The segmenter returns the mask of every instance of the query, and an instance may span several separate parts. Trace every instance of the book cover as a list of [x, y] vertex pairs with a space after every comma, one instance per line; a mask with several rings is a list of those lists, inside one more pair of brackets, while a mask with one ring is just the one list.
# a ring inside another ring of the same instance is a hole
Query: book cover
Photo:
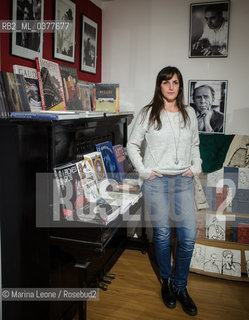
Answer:
[[193, 254], [191, 259], [190, 268], [192, 268], [202, 270], [204, 269], [205, 255], [206, 246], [204, 245], [199, 244], [195, 243]]
[[121, 180], [123, 180], [125, 177], [125, 164], [126, 158], [123, 147], [122, 145], [114, 145], [113, 148], [117, 162], [120, 175]]
[[57, 184], [60, 189], [60, 198], [62, 206], [63, 217], [65, 217], [68, 219], [73, 219], [73, 212], [78, 210], [84, 206], [88, 201], [85, 195], [84, 190], [82, 186], [81, 181], [76, 164], [69, 163], [63, 166], [55, 167], [54, 172]]
[[249, 244], [249, 223], [238, 223], [237, 226], [237, 242], [240, 243]]
[[93, 153], [85, 154], [84, 156], [84, 160], [86, 160], [90, 159], [93, 167], [99, 184], [108, 178], [107, 177], [107, 176], [101, 152], [91, 152]]
[[95, 145], [97, 146], [96, 147], [97, 151], [101, 152], [105, 167], [108, 178], [109, 179], [113, 179], [117, 181], [122, 181], [122, 178], [120, 174], [118, 165], [116, 157], [113, 149], [112, 144], [110, 141], [106, 141]]
[[82, 105], [81, 94], [80, 90], [78, 77], [77, 70], [76, 68], [60, 64], [59, 67], [60, 69], [63, 86], [64, 95], [65, 99], [66, 107], [67, 110], [84, 110]]
[[82, 108], [83, 111], [90, 111], [94, 108], [92, 108], [91, 95], [91, 85], [83, 81], [79, 81], [78, 85], [79, 87], [79, 96], [81, 100]]
[[234, 242], [238, 242], [238, 224], [245, 224], [245, 225], [249, 224], [249, 217], [242, 217], [236, 216], [234, 223], [234, 238], [233, 240]]
[[3, 85], [8, 106], [8, 112], [20, 112], [25, 111], [29, 112], [30, 108], [27, 95], [26, 90], [24, 79], [22, 75], [10, 73], [8, 72], [1, 72], [2, 75]]
[[42, 104], [42, 110], [66, 110], [66, 106], [60, 70], [58, 63], [36, 57], [35, 61], [36, 61], [38, 79], [41, 98]]
[[201, 214], [196, 213], [196, 238], [199, 239], [205, 239], [206, 237], [206, 216], [207, 215], [199, 213]]
[[216, 211], [217, 213], [221, 213], [225, 211], [226, 211], [227, 205], [227, 200], [226, 202], [227, 196], [227, 188], [224, 188], [216, 187]]
[[245, 258], [246, 265], [247, 275], [249, 278], [249, 250], [244, 250]]
[[66, 114], [57, 113], [59, 114], [48, 112], [50, 111], [45, 111], [47, 112], [11, 112], [10, 115], [11, 118], [27, 119], [46, 120], [64, 120], [75, 119], [79, 119], [79, 114], [75, 113], [76, 114], [72, 114], [64, 113]]
[[93, 89], [94, 95], [94, 109], [97, 111], [110, 112], [114, 112], [119, 115], [119, 84], [115, 83], [116, 84], [106, 83], [96, 83]]
[[226, 232], [225, 234], [226, 220], [226, 216], [217, 214], [206, 214], [206, 237], [207, 239], [222, 240], [226, 240], [225, 238]]
[[[119, 215], [120, 207], [115, 200], [106, 200], [94, 194], [93, 196], [94, 189], [92, 180], [86, 187], [86, 182], [84, 177], [86, 172], [82, 170], [81, 166], [82, 162], [80, 161], [76, 163], [69, 163], [65, 165], [56, 167], [54, 169], [54, 173], [56, 180], [56, 184], [60, 191], [60, 200], [62, 207], [63, 218], [69, 221], [79, 222], [78, 221], [96, 224], [105, 225], [116, 218]], [[87, 189], [91, 186], [91, 192]]]
[[29, 103], [31, 111], [36, 112], [42, 110], [42, 107], [40, 93], [38, 80], [37, 71], [35, 68], [30, 68], [25, 66], [17, 65], [13, 65], [13, 70], [15, 74], [22, 74], [24, 78], [25, 85]]
[[81, 182], [87, 197], [91, 202], [97, 201], [98, 198], [100, 198], [98, 183], [97, 177], [94, 170], [93, 165], [90, 159], [86, 159], [80, 161], [76, 163], [78, 170], [79, 175], [81, 179]]
[[220, 274], [222, 273], [222, 259], [223, 249], [221, 248], [209, 246], [206, 246], [205, 251], [205, 259], [203, 269], [206, 272], [208, 272]]
[[234, 240], [234, 226], [235, 216], [229, 216], [231, 215], [227, 216], [226, 217], [226, 225], [225, 230], [226, 234], [225, 237], [226, 241], [230, 241], [233, 242]]
[[0, 106], [1, 114], [1, 118], [7, 118], [9, 115], [7, 103], [7, 99], [6, 97], [4, 88], [2, 80], [2, 75], [0, 72]]

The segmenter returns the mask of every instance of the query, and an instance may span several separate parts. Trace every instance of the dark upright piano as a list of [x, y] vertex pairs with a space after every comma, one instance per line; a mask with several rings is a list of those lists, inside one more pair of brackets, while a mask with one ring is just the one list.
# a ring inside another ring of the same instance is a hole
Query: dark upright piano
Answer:
[[[127, 239], [125, 225], [120, 216], [105, 227], [53, 228], [36, 226], [36, 205], [43, 210], [45, 216], [50, 214], [50, 185], [47, 181], [46, 172], [51, 175], [55, 166], [81, 159], [84, 154], [95, 151], [95, 144], [108, 140], [114, 144], [121, 144], [125, 147], [127, 140], [127, 128], [132, 119], [132, 114], [122, 114], [124, 115], [72, 120], [48, 121], [11, 119], [0, 120], [1, 144], [1, 253], [2, 288], [74, 288], [97, 287], [104, 276], [110, 269], [123, 251]], [[2, 303], [2, 316], [4, 320], [31, 319], [49, 319], [54, 320], [61, 319], [72, 319], [78, 310], [82, 320], [86, 317], [86, 303], [76, 303], [72, 301], [59, 301], [53, 302], [37, 301], [33, 302], [6, 301]], [[135, 212], [141, 206], [139, 202], [131, 209]], [[44, 199], [36, 196], [44, 193]], [[45, 179], [44, 183], [40, 184], [40, 179]]]

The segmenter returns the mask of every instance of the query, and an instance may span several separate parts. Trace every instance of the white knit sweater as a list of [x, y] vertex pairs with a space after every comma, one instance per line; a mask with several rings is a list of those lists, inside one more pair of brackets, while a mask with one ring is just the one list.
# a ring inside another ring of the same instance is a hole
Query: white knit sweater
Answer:
[[[181, 113], [177, 112], [169, 112], [162, 110], [161, 114], [162, 128], [156, 131], [155, 126], [148, 128], [148, 123], [150, 111], [148, 111], [144, 121], [142, 123], [142, 113], [140, 112], [136, 119], [134, 126], [127, 145], [128, 154], [134, 166], [139, 173], [141, 178], [146, 179], [150, 177], [152, 170], [165, 175], [173, 175], [180, 174], [190, 169], [194, 175], [198, 175], [201, 171], [201, 165], [202, 161], [200, 157], [198, 127], [197, 121], [194, 109], [191, 107], [187, 107], [186, 110], [190, 118], [185, 127]], [[145, 150], [144, 157], [141, 156], [141, 145], [145, 139]], [[176, 158], [176, 148], [177, 150], [177, 156], [179, 163], [175, 164]], [[179, 128], [179, 119], [180, 121], [180, 131]]]

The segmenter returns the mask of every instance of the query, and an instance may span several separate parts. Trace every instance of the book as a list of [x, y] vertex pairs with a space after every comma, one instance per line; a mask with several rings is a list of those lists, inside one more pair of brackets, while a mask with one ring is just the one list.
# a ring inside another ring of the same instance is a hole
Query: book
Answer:
[[60, 70], [58, 63], [36, 57], [35, 61], [36, 61], [37, 72], [40, 92], [42, 105], [42, 110], [66, 110], [66, 106]]
[[5, 92], [3, 85], [2, 79], [2, 75], [0, 72], [0, 114], [1, 118], [7, 118], [9, 115], [7, 104], [7, 102]]
[[64, 120], [75, 119], [79, 119], [80, 115], [76, 113], [72, 114], [64, 113], [66, 114], [58, 113], [51, 113], [47, 111], [45, 112], [11, 112], [10, 115], [11, 118], [22, 119], [27, 119], [46, 120]]
[[94, 169], [98, 181], [98, 185], [99, 184], [105, 180], [107, 180], [107, 176], [101, 152], [93, 152], [84, 155], [84, 160], [90, 160]]
[[79, 175], [80, 176], [82, 185], [84, 189], [86, 195], [89, 200], [93, 202], [100, 198], [97, 176], [96, 177], [95, 171], [93, 167], [92, 161], [89, 159], [86, 159], [79, 161], [76, 163]]
[[36, 112], [42, 110], [42, 107], [40, 93], [38, 80], [37, 71], [35, 68], [30, 68], [25, 66], [17, 65], [13, 65], [13, 70], [15, 74], [22, 74], [24, 78], [25, 85], [29, 103], [31, 111]]
[[62, 205], [63, 209], [62, 210], [63, 216], [69, 219], [73, 218], [73, 212], [83, 207], [84, 204], [88, 203], [88, 200], [85, 195], [84, 190], [81, 183], [81, 180], [76, 163], [69, 163], [65, 165], [59, 166], [54, 168], [54, 173], [56, 180], [57, 185], [60, 191], [60, 201]]
[[114, 112], [119, 115], [119, 84], [115, 83], [95, 83], [93, 90], [94, 109], [97, 111], [110, 112]]
[[249, 278], [249, 250], [244, 250], [245, 258], [246, 265], [247, 275]]
[[114, 145], [113, 148], [117, 162], [121, 180], [123, 180], [125, 177], [125, 164], [126, 158], [123, 147], [120, 143], [119, 145]]
[[206, 214], [206, 237], [207, 239], [222, 240], [226, 240], [225, 237], [226, 233], [225, 232], [226, 216], [217, 214]]
[[225, 211], [226, 211], [227, 205], [227, 200], [226, 202], [227, 196], [227, 188], [224, 188], [216, 187], [216, 211], [217, 213], [221, 213]]
[[201, 213], [196, 213], [196, 238], [199, 239], [205, 239], [206, 237], [206, 215]]
[[96, 148], [98, 152], [101, 152], [105, 167], [108, 178], [109, 179], [113, 179], [117, 181], [122, 181], [122, 177], [119, 170], [118, 164], [112, 145], [111, 141], [107, 141], [100, 143], [96, 144]]
[[63, 85], [63, 90], [65, 99], [66, 107], [67, 110], [84, 110], [83, 108], [80, 89], [79, 86], [79, 82], [78, 78], [77, 69], [76, 68], [60, 64], [59, 66]]
[[[242, 225], [244, 226], [249, 225], [249, 217], [242, 217], [236, 216], [234, 223], [234, 237], [233, 241], [236, 242], [238, 242], [238, 234], [239, 224], [242, 229]], [[241, 239], [240, 239], [241, 241], [242, 237], [243, 232], [241, 232], [242, 230], [240, 232]]]
[[30, 107], [26, 91], [25, 83], [24, 80], [23, 75], [15, 74], [7, 72], [1, 72], [3, 86], [5, 93], [7, 104], [8, 112], [15, 112], [30, 111]]
[[85, 111], [90, 111], [92, 110], [91, 93], [91, 85], [83, 81], [79, 81], [78, 83], [79, 91], [79, 97], [81, 101], [82, 106], [82, 110]]
[[238, 223], [237, 226], [237, 241], [238, 243], [242, 243], [249, 244], [249, 223]]
[[109, 199], [105, 200], [95, 193], [95, 185], [90, 177], [89, 172], [87, 176], [88, 180], [86, 183], [86, 175], [85, 177], [86, 169], [83, 173], [82, 161], [74, 163], [69, 163], [65, 165], [53, 168], [57, 186], [60, 192], [60, 200], [62, 207], [63, 218], [68, 221], [83, 222], [105, 225], [115, 219], [120, 214], [120, 207], [114, 199]]

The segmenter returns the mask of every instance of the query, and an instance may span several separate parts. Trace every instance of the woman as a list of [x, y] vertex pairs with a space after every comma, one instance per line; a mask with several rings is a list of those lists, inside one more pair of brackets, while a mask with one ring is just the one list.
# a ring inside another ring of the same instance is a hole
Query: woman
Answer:
[[[127, 145], [128, 154], [134, 166], [144, 180], [143, 187], [143, 192], [146, 208], [149, 211], [154, 233], [154, 242], [156, 254], [162, 280], [162, 298], [167, 307], [172, 308], [176, 307], [176, 299], [180, 301], [185, 312], [191, 315], [197, 315], [196, 305], [190, 297], [187, 290], [187, 279], [189, 272], [189, 268], [195, 242], [195, 218], [193, 177], [201, 172], [201, 162], [199, 150], [199, 141], [197, 121], [194, 108], [184, 106], [183, 81], [181, 73], [176, 67], [169, 66], [162, 69], [157, 76], [154, 96], [150, 104], [144, 107], [139, 114]], [[176, 229], [177, 243], [175, 259], [175, 270], [173, 275], [171, 266], [170, 239], [172, 221]], [[141, 157], [141, 145], [145, 140], [145, 155]]]

